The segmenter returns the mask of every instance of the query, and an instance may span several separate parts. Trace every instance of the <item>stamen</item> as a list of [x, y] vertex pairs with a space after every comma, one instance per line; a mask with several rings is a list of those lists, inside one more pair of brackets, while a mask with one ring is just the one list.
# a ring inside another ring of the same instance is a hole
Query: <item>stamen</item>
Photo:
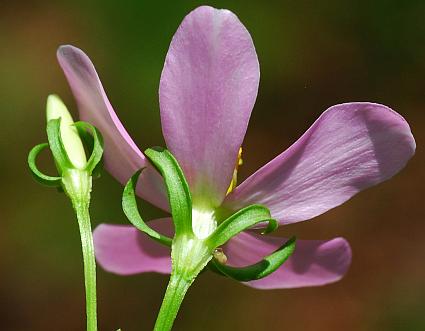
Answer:
[[242, 156], [242, 147], [240, 147], [237, 158], [234, 171], [233, 173], [232, 180], [228, 189], [226, 195], [230, 194], [236, 187], [237, 185], [237, 176], [239, 165], [240, 167], [243, 163]]
[[216, 248], [213, 253], [214, 258], [221, 264], [224, 265], [227, 263], [227, 257], [224, 253], [222, 248]]

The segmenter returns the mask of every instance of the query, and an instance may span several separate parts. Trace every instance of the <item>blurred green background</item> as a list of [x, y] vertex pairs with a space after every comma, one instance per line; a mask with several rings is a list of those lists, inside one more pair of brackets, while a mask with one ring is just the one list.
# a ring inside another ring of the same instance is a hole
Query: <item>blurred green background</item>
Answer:
[[[333, 104], [350, 101], [372, 101], [386, 104], [402, 114], [409, 122], [418, 144], [417, 154], [402, 172], [389, 181], [360, 194], [345, 204], [311, 221], [282, 228], [280, 234], [296, 234], [299, 238], [322, 239], [343, 236], [350, 241], [353, 251], [352, 265], [346, 277], [338, 283], [324, 287], [267, 291], [255, 290], [209, 273], [202, 274], [189, 291], [175, 325], [176, 330], [425, 330], [425, 196], [424, 155], [421, 147], [425, 137], [425, 19], [425, 2], [421, 0], [397, 1], [393, 0], [299, 1], [210, 1], [206, 4], [234, 11], [252, 34], [261, 64], [260, 91], [244, 144], [244, 165], [241, 170], [242, 179], [294, 142], [325, 109]], [[2, 121], [0, 153], [2, 170], [0, 252], [0, 330], [83, 330], [85, 326], [81, 252], [77, 225], [69, 203], [63, 195], [35, 183], [27, 171], [26, 155], [33, 145], [45, 141], [45, 101], [48, 94], [57, 92], [75, 114], [75, 104], [55, 57], [56, 47], [68, 42], [85, 50], [94, 62], [112, 103], [127, 129], [141, 148], [162, 144], [157, 92], [163, 61], [172, 36], [184, 16], [204, 1], [0, 1], [0, 108]], [[167, 283], [167, 276], [153, 274], [119, 277], [99, 270], [98, 279], [100, 330], [116, 330], [119, 326], [125, 331], [151, 329]], [[92, 215], [94, 225], [101, 222], [126, 223], [120, 207], [121, 186], [107, 174], [94, 183]], [[146, 207], [143, 214], [151, 217], [158, 215], [157, 211]], [[52, 169], [47, 156], [44, 165]]]

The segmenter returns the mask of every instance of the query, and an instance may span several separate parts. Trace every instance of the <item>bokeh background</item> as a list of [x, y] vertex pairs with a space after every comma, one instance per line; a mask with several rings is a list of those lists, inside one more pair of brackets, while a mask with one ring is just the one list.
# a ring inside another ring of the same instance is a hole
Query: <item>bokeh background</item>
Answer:
[[[71, 207], [64, 195], [35, 183], [27, 171], [26, 155], [33, 145], [46, 141], [44, 111], [46, 96], [57, 92], [75, 114], [76, 108], [65, 79], [56, 61], [55, 52], [59, 44], [70, 43], [84, 49], [94, 62], [112, 103], [127, 129], [141, 148], [162, 144], [157, 92], [163, 61], [172, 36], [185, 14], [202, 3], [233, 10], [252, 34], [260, 61], [262, 75], [259, 94], [244, 144], [244, 164], [240, 171], [242, 179], [294, 142], [325, 109], [333, 104], [350, 101], [372, 101], [386, 104], [401, 113], [409, 122], [418, 144], [417, 153], [404, 170], [389, 181], [362, 193], [343, 205], [313, 220], [282, 228], [280, 234], [294, 234], [307, 239], [327, 239], [342, 235], [350, 241], [353, 251], [352, 265], [346, 277], [338, 283], [323, 287], [286, 290], [259, 291], [209, 273], [202, 274], [189, 291], [175, 325], [176, 330], [425, 330], [425, 187], [423, 143], [425, 139], [425, 4], [424, 0], [288, 1], [85, 1], [0, 1], [0, 18], [1, 209], [0, 246], [0, 330], [83, 330], [85, 326], [82, 266], [78, 229]], [[167, 283], [167, 276], [154, 274], [120, 277], [98, 270], [98, 281], [100, 330], [116, 330], [119, 326], [125, 331], [151, 329]], [[101, 222], [126, 223], [120, 207], [121, 186], [106, 174], [94, 183], [92, 214], [94, 226]], [[149, 217], [159, 216], [159, 212], [146, 205], [143, 213]], [[42, 164], [53, 170], [47, 157]]]

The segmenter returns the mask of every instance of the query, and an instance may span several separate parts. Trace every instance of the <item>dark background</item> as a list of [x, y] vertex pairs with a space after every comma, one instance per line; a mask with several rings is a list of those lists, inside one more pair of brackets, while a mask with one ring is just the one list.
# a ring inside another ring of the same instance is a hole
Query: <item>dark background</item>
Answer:
[[[293, 143], [328, 106], [346, 101], [371, 101], [386, 104], [402, 114], [410, 124], [418, 145], [417, 154], [402, 172], [389, 181], [360, 194], [345, 204], [311, 221], [289, 226], [279, 230], [281, 234], [294, 234], [307, 239], [327, 239], [342, 235], [350, 241], [353, 251], [352, 266], [343, 281], [325, 287], [264, 291], [252, 289], [209, 273], [202, 274], [189, 291], [175, 325], [176, 330], [425, 330], [425, 257], [424, 156], [421, 143], [425, 140], [424, 91], [425, 67], [425, 4], [424, 0], [392, 1], [307, 1], [299, 1], [85, 1], [0, 1], [0, 67], [1, 157], [0, 298], [0, 330], [83, 330], [85, 326], [82, 266], [78, 228], [70, 205], [64, 195], [35, 183], [27, 171], [26, 155], [32, 146], [45, 141], [45, 101], [48, 94], [57, 92], [75, 114], [75, 104], [55, 57], [56, 48], [61, 44], [70, 43], [84, 49], [94, 62], [112, 103], [128, 131], [142, 149], [154, 145], [162, 145], [157, 92], [162, 65], [172, 36], [185, 15], [201, 3], [234, 11], [252, 34], [261, 65], [260, 91], [244, 144], [244, 164], [240, 171], [242, 179]], [[99, 330], [148, 330], [152, 328], [167, 282], [167, 276], [152, 274], [120, 277], [98, 270]], [[93, 225], [103, 222], [126, 223], [120, 207], [121, 186], [106, 174], [95, 183], [92, 210]], [[142, 212], [150, 218], [160, 214], [147, 207]]]

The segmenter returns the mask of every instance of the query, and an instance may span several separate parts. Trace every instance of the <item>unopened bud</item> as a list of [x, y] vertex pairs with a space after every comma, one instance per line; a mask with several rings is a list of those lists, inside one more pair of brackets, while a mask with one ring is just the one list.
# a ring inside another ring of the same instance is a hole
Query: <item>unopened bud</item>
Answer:
[[62, 141], [66, 152], [71, 163], [77, 168], [81, 169], [85, 167], [87, 160], [83, 145], [77, 129], [74, 125], [72, 117], [67, 108], [60, 98], [56, 95], [49, 95], [47, 101], [46, 116], [48, 122], [53, 119], [61, 118], [60, 132]]

